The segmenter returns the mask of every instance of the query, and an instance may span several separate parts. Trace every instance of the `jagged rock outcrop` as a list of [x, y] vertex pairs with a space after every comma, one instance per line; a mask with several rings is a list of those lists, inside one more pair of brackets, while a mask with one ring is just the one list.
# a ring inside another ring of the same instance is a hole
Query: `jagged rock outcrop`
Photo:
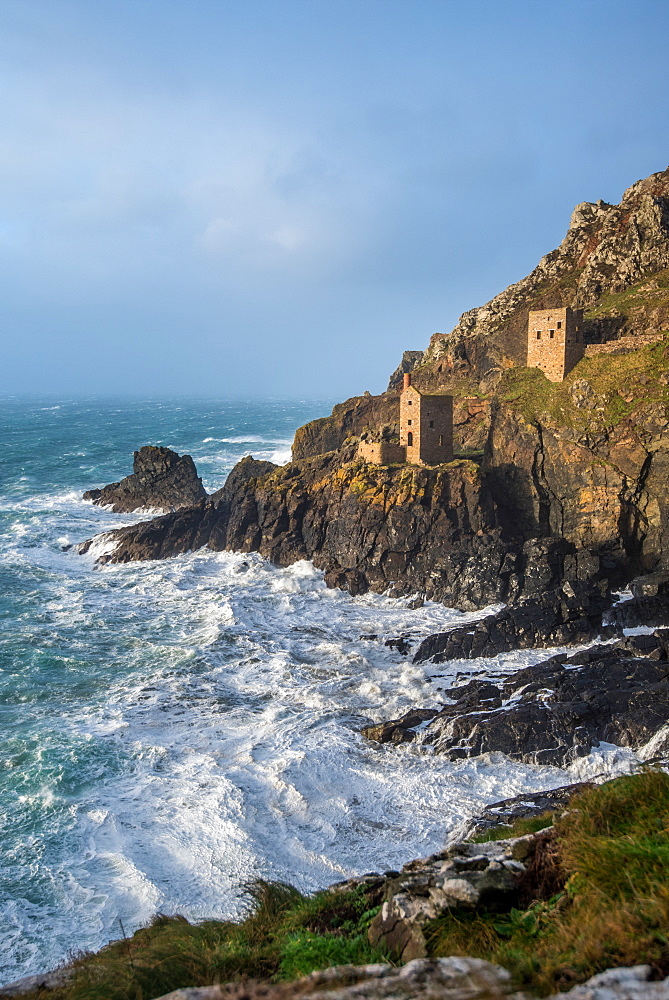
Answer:
[[422, 360], [424, 351], [413, 351], [409, 350], [403, 352], [402, 360], [390, 377], [387, 390], [389, 392], [393, 390], [399, 390], [403, 383], [403, 378], [404, 374], [412, 372]]
[[590, 642], [602, 633], [602, 613], [610, 606], [610, 599], [597, 591], [576, 582], [564, 584], [559, 590], [543, 593], [537, 598], [503, 610], [471, 624], [428, 636], [420, 644], [414, 656], [414, 662], [430, 661], [436, 664], [451, 659], [490, 657], [514, 649], [547, 647]]
[[669, 722], [669, 631], [660, 628], [654, 634], [628, 637], [608, 646], [596, 646], [570, 656], [558, 655], [494, 683], [487, 680], [471, 680], [464, 686], [444, 691], [444, 695], [455, 700], [436, 713], [430, 722], [415, 723], [416, 710], [402, 718], [370, 726], [362, 731], [368, 738], [383, 742], [401, 743], [413, 740], [455, 760], [498, 750], [515, 759], [538, 764], [563, 766], [588, 753], [602, 741], [639, 750]]
[[396, 427], [398, 423], [399, 393], [393, 392], [382, 396], [366, 395], [352, 398], [335, 406], [330, 416], [316, 419], [299, 428], [296, 432], [292, 448], [293, 462], [327, 453], [341, 448], [349, 437], [359, 437], [363, 432], [377, 429], [386, 426]]
[[[399, 596], [420, 591], [432, 598], [470, 610], [495, 601], [514, 600], [520, 592], [536, 596], [571, 576], [576, 581], [580, 563], [570, 547], [555, 539], [524, 542], [516, 536], [505, 536], [498, 526], [495, 505], [475, 464], [464, 461], [433, 469], [410, 467], [380, 467], [353, 460], [339, 464], [341, 457], [333, 453], [277, 469], [268, 475], [243, 481], [235, 492], [168, 515], [108, 533], [115, 546], [100, 561], [123, 562], [167, 557], [205, 546], [216, 550], [257, 551], [278, 565], [288, 565], [299, 559], [310, 559], [325, 572], [328, 583], [356, 592], [389, 590]], [[78, 548], [85, 553], [90, 542]]]
[[250, 455], [241, 459], [233, 468], [227, 478], [223, 487], [211, 495], [209, 499], [215, 504], [233, 499], [237, 492], [250, 481], [259, 479], [279, 469], [278, 465], [266, 460], [257, 460]]
[[394, 959], [405, 962], [427, 956], [427, 945], [423, 930], [428, 922], [448, 911], [470, 912], [477, 909], [507, 911], [517, 904], [520, 890], [520, 876], [527, 870], [525, 865], [548, 835], [542, 834], [482, 843], [461, 842], [440, 853], [410, 862], [395, 877], [385, 878], [382, 907], [370, 926], [369, 939], [373, 945], [383, 945]]
[[83, 498], [101, 506], [109, 506], [116, 513], [127, 513], [142, 509], [173, 511], [199, 502], [207, 496], [190, 455], [180, 456], [170, 448], [146, 445], [134, 453], [133, 473], [119, 482], [85, 492]]
[[622, 358], [599, 358], [588, 379], [573, 377], [558, 385], [549, 384], [540, 371], [508, 372], [493, 403], [490, 433], [481, 467], [464, 460], [433, 469], [373, 466], [355, 459], [355, 444], [277, 469], [254, 463], [248, 475], [235, 470], [225, 488], [207, 501], [155, 521], [117, 531], [111, 561], [167, 557], [201, 546], [259, 552], [281, 566], [306, 557], [326, 571], [328, 583], [357, 592], [389, 589], [397, 595], [417, 592], [467, 610], [498, 600], [512, 603], [553, 590], [566, 582], [620, 586], [637, 574], [669, 570], [669, 344], [663, 343]]

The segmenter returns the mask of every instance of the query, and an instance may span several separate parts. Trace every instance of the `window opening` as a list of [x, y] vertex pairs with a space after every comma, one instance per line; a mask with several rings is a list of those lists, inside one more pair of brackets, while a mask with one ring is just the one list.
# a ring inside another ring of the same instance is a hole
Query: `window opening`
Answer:
[[408, 447], [412, 447], [413, 445], [413, 436], [412, 432], [408, 432], [407, 439], [407, 443]]

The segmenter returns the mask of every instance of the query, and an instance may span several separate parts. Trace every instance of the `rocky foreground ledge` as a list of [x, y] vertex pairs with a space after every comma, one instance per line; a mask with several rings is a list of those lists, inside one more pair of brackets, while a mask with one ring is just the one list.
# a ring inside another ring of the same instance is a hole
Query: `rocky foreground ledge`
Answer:
[[[530, 994], [514, 990], [510, 974], [503, 968], [483, 960], [463, 957], [451, 957], [437, 960], [414, 960], [399, 969], [383, 964], [336, 967], [314, 973], [299, 983], [287, 985], [233, 984], [200, 988], [181, 989], [164, 996], [158, 1000], [284, 1000], [301, 997], [317, 1000], [505, 1000], [530, 1000]], [[669, 1000], [669, 977], [661, 982], [650, 981], [654, 970], [648, 964], [629, 968], [612, 969], [592, 977], [587, 982], [564, 993], [554, 994], [549, 1000]]]

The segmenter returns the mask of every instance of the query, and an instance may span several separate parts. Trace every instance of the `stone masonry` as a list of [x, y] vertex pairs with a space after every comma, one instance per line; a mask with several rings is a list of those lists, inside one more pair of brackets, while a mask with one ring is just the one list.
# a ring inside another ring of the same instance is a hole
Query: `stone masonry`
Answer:
[[404, 377], [404, 385], [400, 398], [400, 445], [406, 449], [406, 461], [411, 464], [420, 465], [436, 465], [453, 461], [453, 396], [435, 394], [431, 395], [421, 393], [411, 382], [411, 375], [407, 373]]
[[453, 461], [453, 397], [448, 395], [423, 393], [411, 384], [411, 373], [405, 373], [403, 379], [404, 383], [400, 396], [400, 427], [399, 444], [386, 441], [359, 441], [358, 456], [366, 461], [381, 465], [406, 463], [431, 467]]
[[582, 358], [585, 350], [583, 331], [583, 311], [568, 308], [529, 311], [527, 367], [539, 367], [551, 382], [560, 382]]

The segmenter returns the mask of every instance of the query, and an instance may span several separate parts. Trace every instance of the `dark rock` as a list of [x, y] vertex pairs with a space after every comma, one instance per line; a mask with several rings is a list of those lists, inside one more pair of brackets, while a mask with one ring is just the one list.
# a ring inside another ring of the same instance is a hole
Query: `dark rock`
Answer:
[[400, 719], [366, 727], [361, 731], [366, 737], [380, 743], [399, 743], [408, 742], [414, 739], [416, 732], [416, 728], [426, 721], [433, 719], [439, 710], [417, 709], [407, 713]]
[[207, 496], [190, 455], [180, 456], [169, 448], [146, 445], [134, 453], [133, 474], [120, 481], [98, 489], [88, 491], [83, 494], [83, 499], [92, 501], [95, 505], [108, 506], [116, 513], [129, 513], [143, 508], [173, 511], [196, 504]]
[[401, 596], [417, 594], [471, 611], [492, 601], [515, 601], [523, 592], [536, 596], [569, 576], [574, 557], [571, 547], [561, 539], [545, 539], [531, 551], [500, 530], [494, 501], [486, 490], [479, 470], [468, 461], [435, 468], [378, 467], [347, 460], [345, 454], [330, 453], [256, 475], [257, 465], [250, 467], [251, 477], [221, 490], [210, 502], [152, 521], [112, 532], [115, 550], [103, 558], [112, 562], [164, 558], [204, 546], [217, 550], [256, 551], [278, 565], [288, 565], [300, 559], [310, 559], [325, 572], [326, 583], [359, 595], [369, 590]]
[[241, 488], [251, 481], [259, 479], [280, 468], [277, 464], [264, 460], [256, 460], [250, 455], [241, 459], [230, 472], [223, 487], [210, 496], [210, 500], [215, 503], [233, 498]]
[[643, 596], [634, 599], [628, 600], [614, 606], [605, 614], [605, 620], [613, 626], [619, 628], [631, 628], [641, 626], [669, 626], [669, 595]]
[[403, 377], [405, 373], [411, 373], [421, 362], [424, 351], [404, 351], [400, 364], [390, 377], [387, 390], [390, 391], [401, 388], [403, 383]]
[[409, 638], [405, 636], [401, 636], [396, 638], [390, 638], [384, 641], [384, 645], [390, 648], [394, 648], [403, 656], [407, 655], [411, 649], [411, 643]]
[[589, 642], [602, 633], [602, 613], [610, 604], [610, 599], [597, 590], [573, 581], [534, 599], [521, 602], [517, 605], [473, 623], [430, 635], [420, 643], [414, 657], [414, 662], [430, 661], [436, 663], [452, 659], [495, 656], [514, 649], [546, 647]]
[[422, 597], [417, 597], [407, 602], [407, 608], [411, 610], [417, 610], [424, 607], [425, 602]]
[[515, 759], [538, 764], [563, 766], [588, 753], [601, 741], [637, 749], [649, 741], [669, 719], [669, 630], [658, 630], [654, 635], [632, 636], [606, 646], [597, 646], [570, 656], [557, 656], [513, 674], [497, 684], [472, 681], [459, 692], [458, 687], [446, 692], [457, 701], [441, 709], [427, 724], [416, 730], [416, 710], [399, 719], [362, 730], [368, 738], [397, 742], [415, 741], [455, 760], [498, 750]]
[[573, 796], [596, 786], [592, 782], [580, 782], [536, 793], [525, 793], [493, 803], [485, 807], [468, 828], [467, 837], [472, 838], [501, 826], [511, 826], [516, 820], [534, 817], [550, 811], [554, 811], [567, 806]]

